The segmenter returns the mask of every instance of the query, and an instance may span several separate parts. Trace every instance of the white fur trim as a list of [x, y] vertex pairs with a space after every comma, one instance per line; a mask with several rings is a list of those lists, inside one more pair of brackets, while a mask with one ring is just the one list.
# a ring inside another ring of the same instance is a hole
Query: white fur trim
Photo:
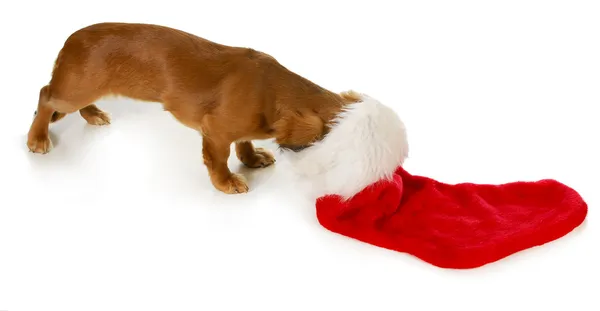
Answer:
[[336, 194], [348, 199], [369, 185], [385, 178], [390, 178], [395, 170], [404, 163], [409, 151], [406, 130], [402, 121], [393, 110], [367, 95], [361, 95], [361, 101], [350, 105], [338, 115], [330, 132], [323, 140], [300, 152], [284, 152], [296, 174], [310, 182], [317, 196]]

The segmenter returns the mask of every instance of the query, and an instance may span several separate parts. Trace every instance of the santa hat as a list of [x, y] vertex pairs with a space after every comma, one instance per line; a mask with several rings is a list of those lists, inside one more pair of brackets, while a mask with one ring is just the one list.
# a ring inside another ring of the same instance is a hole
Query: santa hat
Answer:
[[426, 177], [411, 175], [402, 166], [409, 152], [405, 126], [394, 111], [367, 95], [361, 95], [361, 100], [348, 106], [334, 121], [331, 130], [323, 140], [299, 152], [286, 154], [297, 174], [311, 183], [316, 199], [316, 213], [319, 222], [330, 231], [377, 246], [410, 254], [439, 267], [450, 268], [474, 268], [493, 262], [525, 249], [544, 244], [564, 236], [582, 223], [587, 215], [587, 204], [576, 191], [558, 181], [549, 179], [527, 182], [516, 182], [496, 185], [467, 183], [447, 184]]

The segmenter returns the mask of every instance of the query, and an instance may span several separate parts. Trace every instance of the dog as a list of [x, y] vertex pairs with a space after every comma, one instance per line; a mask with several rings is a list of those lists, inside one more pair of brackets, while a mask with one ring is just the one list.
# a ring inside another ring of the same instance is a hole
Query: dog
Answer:
[[116, 95], [147, 102], [158, 102], [182, 124], [199, 132], [202, 136], [203, 160], [214, 188], [227, 194], [244, 193], [249, 189], [245, 177], [231, 172], [227, 165], [231, 144], [235, 144], [235, 154], [245, 166], [252, 168], [266, 167], [276, 162], [273, 153], [262, 148], [255, 148], [251, 140], [274, 139], [280, 148], [292, 152], [298, 152], [323, 139], [327, 134], [336, 116], [348, 105], [360, 101], [360, 95], [353, 91], [337, 93], [328, 90], [289, 70], [268, 54], [249, 48], [222, 45], [181, 30], [159, 25], [132, 23], [99, 23], [77, 30], [68, 37], [57, 56], [49, 83], [40, 89], [37, 109], [27, 137], [27, 146], [31, 152], [45, 154], [52, 148], [49, 132], [50, 123], [57, 122], [67, 114], [78, 112], [91, 125], [110, 125], [110, 115], [98, 108], [94, 103], [105, 96]]

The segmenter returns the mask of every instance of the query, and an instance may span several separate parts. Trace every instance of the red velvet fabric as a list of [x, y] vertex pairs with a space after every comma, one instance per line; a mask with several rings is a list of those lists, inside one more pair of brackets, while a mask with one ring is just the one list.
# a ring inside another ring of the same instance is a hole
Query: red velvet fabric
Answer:
[[402, 168], [398, 168], [393, 180], [378, 182], [366, 188], [351, 199], [344, 201], [337, 195], [329, 195], [319, 198], [316, 203], [316, 211], [319, 222], [330, 231], [381, 247], [410, 254], [438, 267], [460, 269], [475, 268], [501, 259], [519, 251], [546, 243], [564, 236], [583, 222], [587, 214], [587, 204], [576, 191], [557, 181], [548, 179], [532, 182], [518, 182], [496, 185], [467, 183], [455, 184], [442, 183], [429, 178], [410, 174]]

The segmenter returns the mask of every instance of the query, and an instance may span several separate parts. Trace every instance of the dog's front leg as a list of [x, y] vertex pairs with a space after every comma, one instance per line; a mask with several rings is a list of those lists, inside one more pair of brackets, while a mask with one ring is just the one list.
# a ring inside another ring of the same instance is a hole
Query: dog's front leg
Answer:
[[227, 163], [230, 154], [231, 142], [226, 142], [205, 136], [203, 138], [203, 154], [204, 164], [206, 165], [211, 181], [215, 188], [227, 194], [244, 193], [248, 192], [248, 186], [245, 178], [241, 175], [232, 173], [229, 169]]

